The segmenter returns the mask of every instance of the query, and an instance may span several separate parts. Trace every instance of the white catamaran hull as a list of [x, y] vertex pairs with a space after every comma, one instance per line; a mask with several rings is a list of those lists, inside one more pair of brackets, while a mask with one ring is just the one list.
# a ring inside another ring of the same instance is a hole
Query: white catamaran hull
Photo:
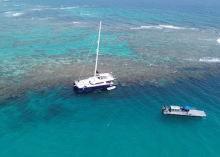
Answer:
[[80, 88], [74, 85], [74, 89], [78, 92], [86, 92], [98, 90], [112, 90], [108, 88], [110, 88], [115, 89], [117, 85], [115, 84], [111, 84], [113, 85], [103, 85], [91, 87], [86, 87]]

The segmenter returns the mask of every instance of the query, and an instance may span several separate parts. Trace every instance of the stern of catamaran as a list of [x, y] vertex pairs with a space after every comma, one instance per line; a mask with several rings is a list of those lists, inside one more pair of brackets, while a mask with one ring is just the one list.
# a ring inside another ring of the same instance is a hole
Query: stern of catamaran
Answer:
[[98, 73], [100, 74], [96, 74], [96, 76], [91, 77], [87, 79], [82, 80], [78, 80], [73, 83], [74, 89], [79, 92], [86, 92], [96, 90], [106, 89], [109, 90], [115, 89], [117, 85], [112, 82], [116, 79], [110, 74], [112, 73]]

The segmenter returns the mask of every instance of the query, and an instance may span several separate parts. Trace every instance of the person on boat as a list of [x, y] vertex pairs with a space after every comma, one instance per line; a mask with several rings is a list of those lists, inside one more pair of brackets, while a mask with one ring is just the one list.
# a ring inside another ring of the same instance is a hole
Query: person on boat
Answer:
[[162, 110], [162, 114], [166, 109], [166, 105], [163, 105]]
[[171, 106], [169, 109], [169, 112], [171, 112]]
[[166, 105], [163, 105], [163, 110], [167, 109], [166, 108]]

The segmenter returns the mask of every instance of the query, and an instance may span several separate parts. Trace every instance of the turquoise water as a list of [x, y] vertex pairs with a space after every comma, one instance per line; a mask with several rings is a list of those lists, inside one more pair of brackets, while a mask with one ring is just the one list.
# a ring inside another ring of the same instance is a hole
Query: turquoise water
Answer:
[[[76, 94], [70, 89], [57, 88], [55, 89], [48, 89], [41, 93], [28, 92], [25, 97], [6, 101], [6, 103], [1, 105], [1, 132], [1, 156], [87, 156], [174, 156], [210, 156], [218, 156], [219, 152], [218, 146], [219, 142], [218, 133], [220, 128], [219, 113], [219, 90], [220, 85], [218, 79], [211, 77], [207, 77], [205, 81], [188, 80], [163, 88], [157, 88], [153, 86], [135, 86], [128, 88], [119, 86], [117, 90], [102, 92], [97, 92], [82, 94]], [[206, 111], [207, 118], [199, 118], [177, 117], [165, 116], [161, 114], [161, 106], [164, 104], [171, 105], [182, 105], [187, 104]]]
[[[163, 3], [146, 1], [128, 2], [114, 2], [86, 1], [75, 2], [66, 0], [62, 1], [0, 1], [0, 129], [0, 157], [23, 156], [54, 156], [163, 156], [219, 156], [220, 152], [219, 147], [220, 140], [218, 136], [220, 129], [219, 89], [220, 49], [220, 28], [220, 6], [218, 2], [213, 0], [208, 3], [202, 2], [173, 2]], [[118, 88], [111, 91], [99, 91], [82, 94], [75, 93], [72, 89], [73, 80], [77, 79], [88, 52], [92, 51], [89, 58], [84, 77], [93, 74], [98, 25], [100, 20], [103, 20], [98, 70], [102, 72], [112, 71], [117, 80]], [[160, 108], [164, 105], [189, 105], [206, 112], [207, 118], [198, 118], [163, 116]]]

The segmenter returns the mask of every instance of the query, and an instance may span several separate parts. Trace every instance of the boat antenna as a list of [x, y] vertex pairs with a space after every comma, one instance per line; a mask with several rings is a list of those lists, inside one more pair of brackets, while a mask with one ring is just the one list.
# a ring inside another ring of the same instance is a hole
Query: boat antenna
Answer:
[[100, 39], [101, 27], [102, 21], [100, 21], [99, 33], [97, 45], [97, 49], [96, 62], [95, 67], [94, 76], [96, 76], [97, 67], [98, 57], [99, 49]]
[[88, 59], [94, 44], [95, 40], [97, 36], [98, 35], [96, 35], [91, 46], [90, 50], [88, 54], [85, 62], [82, 69], [79, 77], [78, 79], [79, 81], [81, 77], [87, 63], [87, 61]]

